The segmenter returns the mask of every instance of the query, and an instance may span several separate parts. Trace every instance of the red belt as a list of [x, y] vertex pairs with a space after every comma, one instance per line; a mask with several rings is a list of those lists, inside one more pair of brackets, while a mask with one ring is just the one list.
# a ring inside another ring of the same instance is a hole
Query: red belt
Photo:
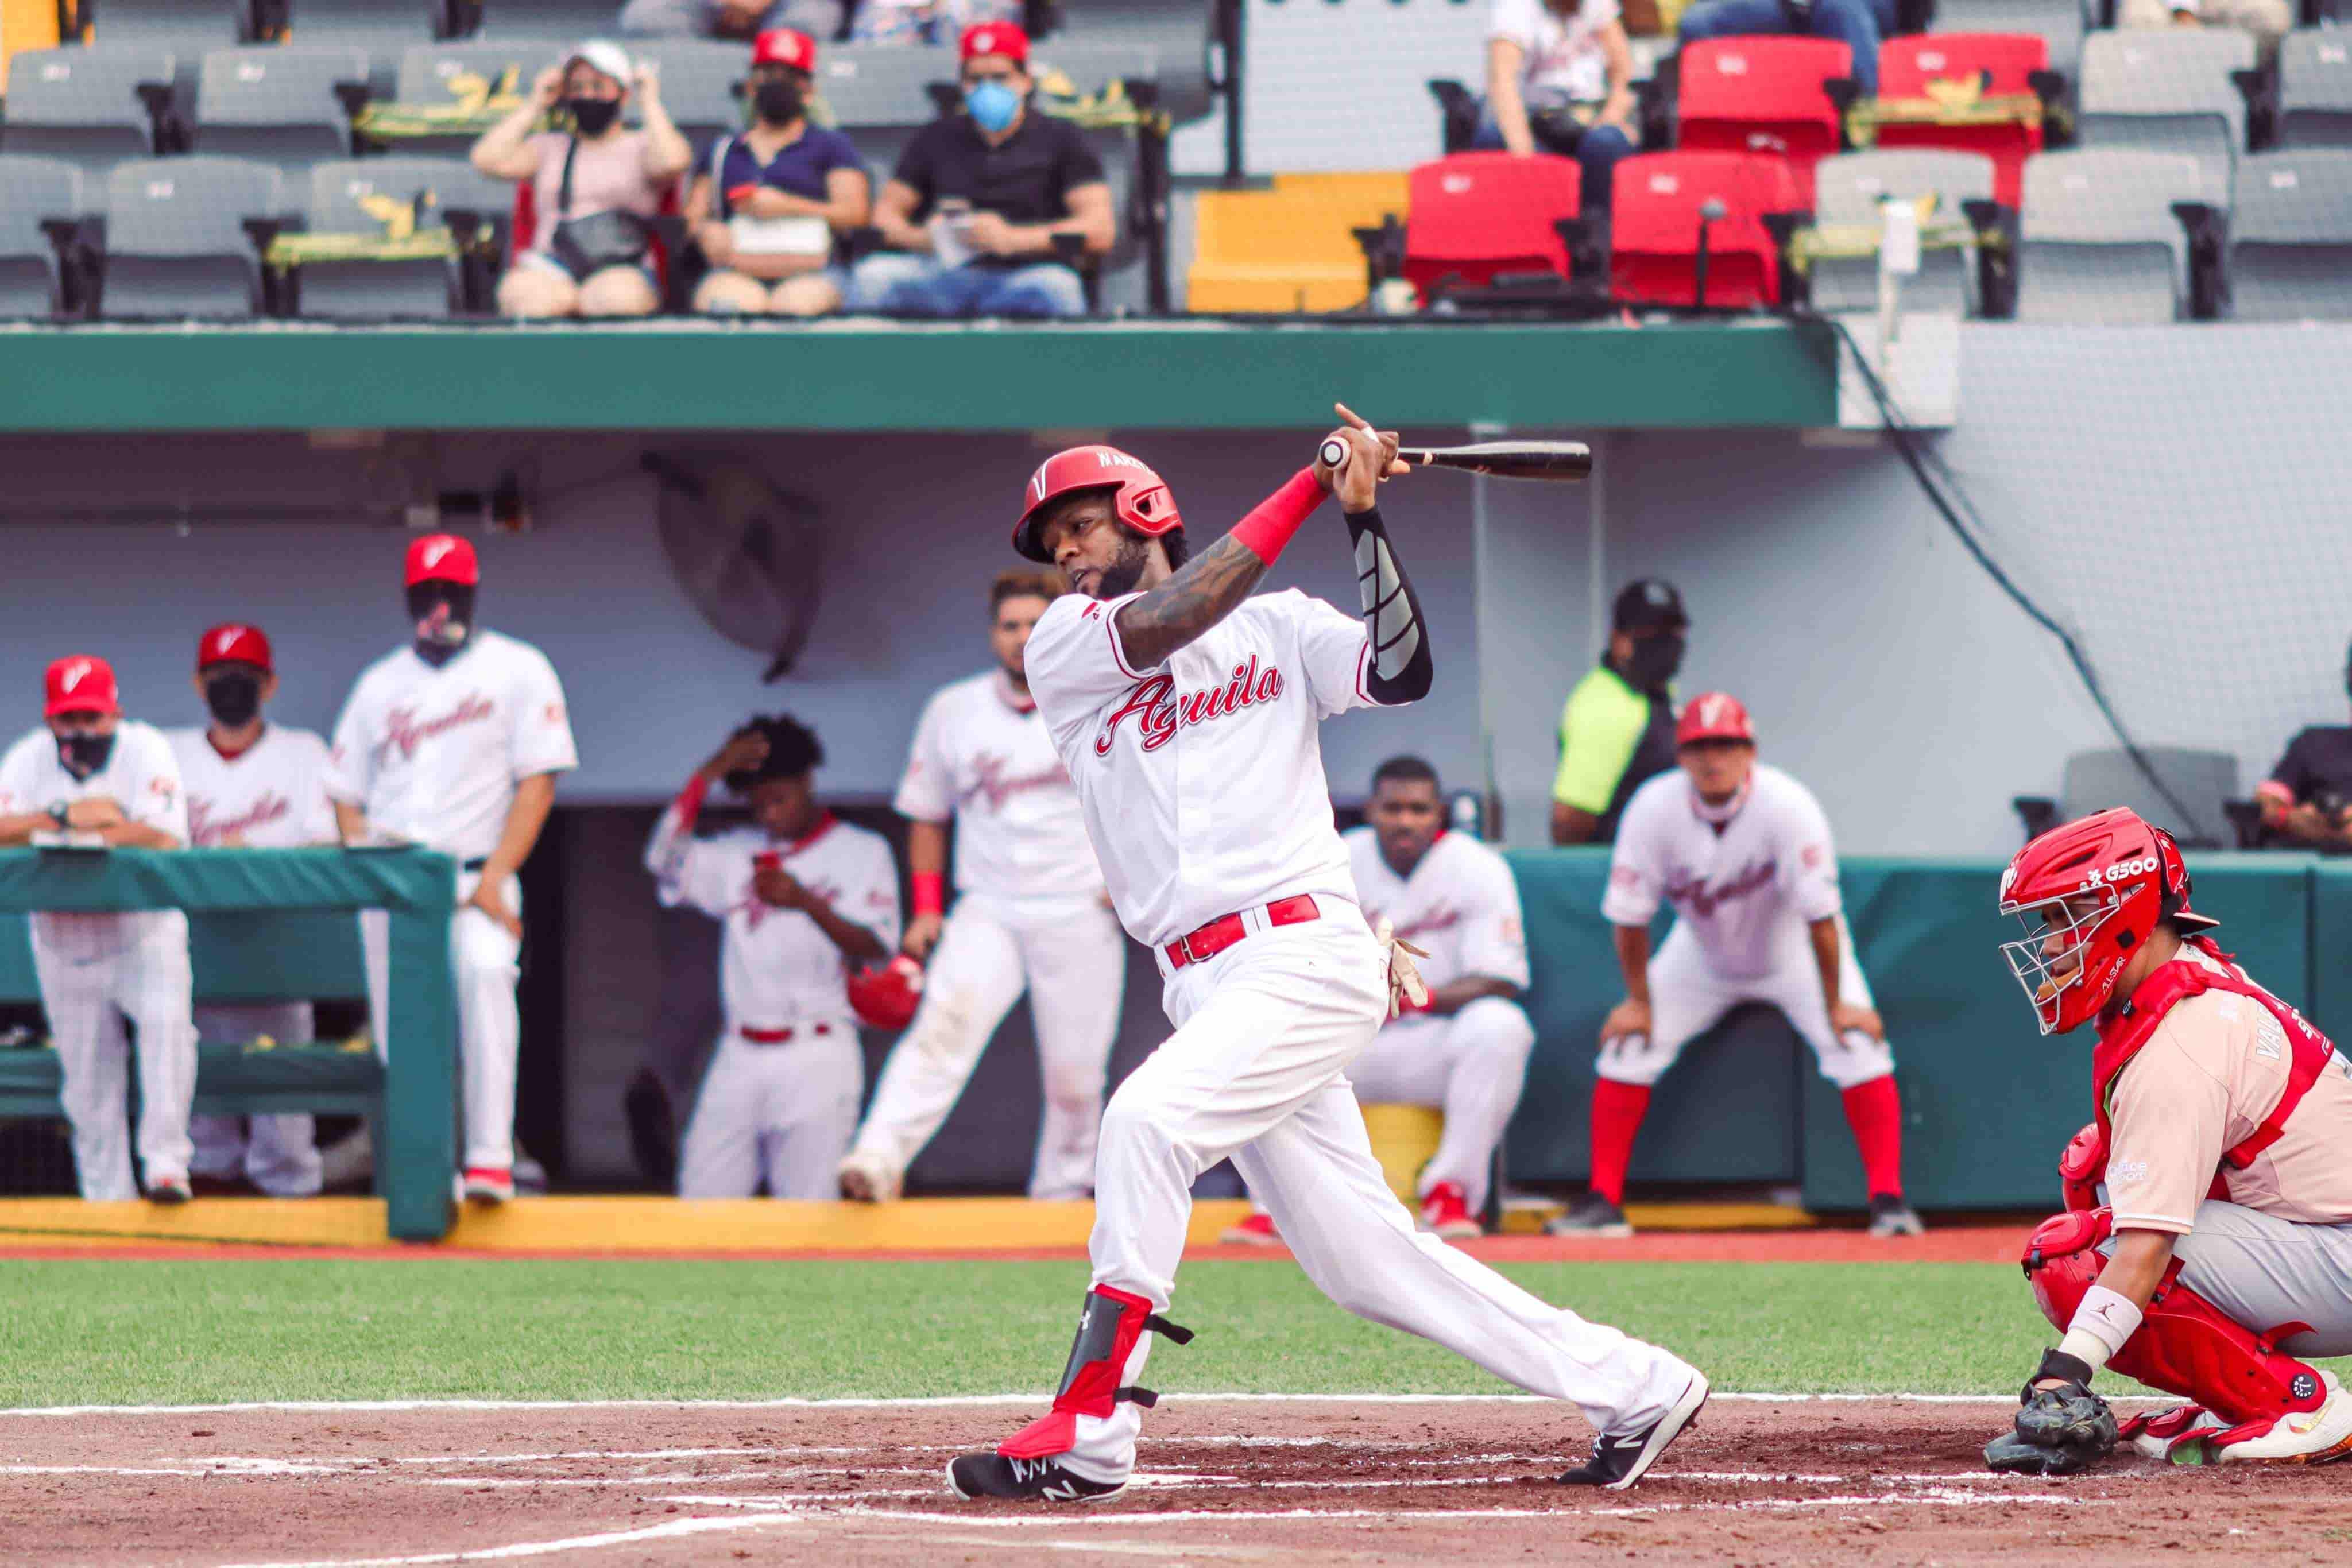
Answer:
[[[1243, 940], [1249, 934], [1242, 912], [1217, 917], [1165, 946], [1164, 953], [1174, 969], [1206, 961]], [[1319, 918], [1319, 909], [1311, 895], [1299, 894], [1271, 902], [1264, 907], [1266, 925], [1277, 926], [1310, 922]]]
[[[796, 1030], [792, 1027], [771, 1030], [759, 1029], [744, 1026], [738, 1029], [741, 1037], [751, 1043], [768, 1045], [788, 1043], [795, 1038]], [[827, 1036], [833, 1032], [830, 1023], [820, 1022], [803, 1027], [798, 1031], [812, 1036]]]

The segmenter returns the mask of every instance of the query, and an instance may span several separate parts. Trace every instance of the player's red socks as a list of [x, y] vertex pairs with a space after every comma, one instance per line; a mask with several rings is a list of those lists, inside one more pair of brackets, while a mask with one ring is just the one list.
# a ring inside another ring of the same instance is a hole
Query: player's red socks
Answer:
[[1592, 1100], [1591, 1133], [1591, 1189], [1621, 1208], [1632, 1149], [1653, 1093], [1650, 1086], [1628, 1084], [1603, 1079], [1597, 1081]]
[[1865, 1175], [1867, 1194], [1902, 1196], [1900, 1145], [1900, 1107], [1894, 1077], [1890, 1073], [1843, 1091], [1843, 1110], [1853, 1134]]

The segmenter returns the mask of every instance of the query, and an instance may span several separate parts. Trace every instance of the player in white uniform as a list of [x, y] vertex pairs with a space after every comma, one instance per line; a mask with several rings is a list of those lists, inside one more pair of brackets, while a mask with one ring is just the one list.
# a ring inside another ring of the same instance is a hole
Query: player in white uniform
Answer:
[[[470, 1200], [497, 1203], [512, 1197], [514, 1097], [520, 1029], [516, 997], [522, 932], [517, 873], [536, 842], [552, 804], [556, 775], [578, 765], [561, 682], [540, 650], [475, 624], [479, 564], [469, 542], [441, 533], [419, 538], [405, 552], [406, 597], [415, 640], [369, 666], [354, 686], [335, 728], [327, 788], [345, 841], [406, 841], [451, 855], [459, 864], [451, 953], [457, 998], [463, 1113], [462, 1192]], [[382, 912], [366, 912], [361, 924], [378, 1050], [388, 1050], [389, 923]]]
[[[689, 904], [725, 923], [719, 969], [724, 1021], [683, 1140], [677, 1182], [682, 1197], [751, 1197], [764, 1178], [772, 1197], [824, 1200], [835, 1197], [835, 1171], [856, 1125], [864, 1079], [860, 1039], [846, 992], [849, 967], [886, 958], [898, 936], [899, 911], [896, 868], [886, 839], [832, 817], [814, 798], [812, 775], [823, 754], [814, 734], [787, 716], [752, 720], [697, 771], [656, 823], [645, 854], [664, 905]], [[749, 800], [752, 821], [705, 838], [692, 835], [709, 789], [721, 780]]]
[[[192, 847], [274, 849], [334, 843], [339, 832], [326, 791], [327, 746], [315, 732], [267, 724], [262, 712], [278, 687], [270, 643], [260, 627], [233, 622], [213, 627], [199, 638], [194, 684], [214, 717], [210, 726], [167, 731], [183, 779]], [[322, 1170], [311, 1114], [291, 1113], [252, 1116], [250, 1136], [237, 1116], [199, 1115], [192, 1121], [194, 1178], [233, 1183], [242, 1177], [268, 1197], [309, 1197], [320, 1191]], [[279, 1043], [306, 1044], [316, 1039], [313, 1006], [308, 999], [199, 1006], [194, 1017], [201, 1038], [245, 1043], [267, 1037]]]
[[[1069, 830], [1077, 797], [1029, 692], [1022, 661], [1029, 634], [1062, 585], [1046, 572], [1005, 571], [992, 585], [992, 644], [1000, 668], [943, 687], [925, 707], [894, 805], [908, 820], [914, 910], [902, 946], [916, 960], [929, 959], [913, 1025], [892, 1051], [853, 1147], [839, 1168], [842, 1196], [874, 1202], [897, 1197], [907, 1167], [944, 1122], [997, 1027], [1025, 988], [1030, 991], [1044, 1092], [1044, 1115], [1027, 1191], [1033, 1199], [1081, 1199], [1090, 1191], [1108, 1064], [1122, 1006], [1126, 946], [1090, 845]], [[958, 902], [942, 920], [950, 820], [953, 819]]]
[[[1753, 723], [1737, 699], [1716, 692], [1693, 697], [1677, 723], [1678, 769], [1652, 779], [1626, 804], [1601, 909], [1612, 925], [1628, 996], [1604, 1021], [1591, 1122], [1592, 1190], [1550, 1228], [1556, 1234], [1631, 1235], [1621, 1207], [1627, 1165], [1653, 1087], [1689, 1043], [1742, 1001], [1778, 1007], [1815, 1053], [1822, 1075], [1838, 1087], [1865, 1169], [1873, 1235], [1918, 1234], [1922, 1226], [1902, 1197], [1899, 1108], [1891, 1054], [1843, 915], [1836, 862], [1827, 819], [1811, 793], [1784, 771], [1757, 763]], [[1674, 906], [1676, 924], [1653, 958], [1648, 929], [1663, 901]]]
[[[178, 909], [133, 912], [36, 913], [29, 925], [33, 959], [62, 1076], [61, 1101], [71, 1128], [80, 1194], [96, 1201], [136, 1197], [126, 1116], [127, 1019], [135, 1028], [141, 1105], [136, 1147], [150, 1200], [169, 1206], [189, 1198], [189, 1119], [196, 1073], [187, 917]], [[0, 759], [0, 845], [26, 845], [37, 834], [75, 832], [113, 847], [165, 850], [182, 848], [189, 837], [185, 803], [171, 747], [159, 729], [122, 717], [115, 674], [104, 659], [76, 654], [50, 664], [45, 681], [45, 726], [20, 737]]]
[[[1402, 993], [1421, 991], [1409, 962], [1360, 914], [1319, 756], [1318, 722], [1357, 706], [1412, 701], [1428, 692], [1433, 666], [1416, 601], [1398, 569], [1375, 503], [1375, 483], [1394, 466], [1394, 441], [1345, 413], [1344, 466], [1305, 469], [1193, 559], [1172, 497], [1159, 476], [1116, 448], [1083, 446], [1050, 457], [1031, 480], [1015, 548], [1058, 565], [1075, 590], [1040, 620], [1026, 655], [1032, 688], [1076, 786], [1084, 820], [1122, 923], [1158, 955], [1173, 1035], [1122, 1083], [1106, 1110], [1097, 1167], [1092, 1288], [1052, 1411], [992, 1452], [955, 1458], [949, 1479], [959, 1495], [1067, 1500], [1111, 1496], [1129, 1482], [1146, 1393], [1135, 1387], [1154, 1333], [1190, 1339], [1164, 1321], [1199, 1172], [1228, 1155], [1273, 1215], [1307, 1275], [1342, 1307], [1442, 1343], [1525, 1389], [1577, 1403], [1600, 1432], [1591, 1460], [1562, 1479], [1630, 1486], [1698, 1411], [1706, 1381], [1675, 1355], [1547, 1304], [1416, 1226], [1386, 1186], [1346, 1074]], [[1295, 591], [1248, 597], [1283, 547], [1333, 486], [1345, 505], [1364, 604], [1362, 622]]]
[[[1359, 1102], [1443, 1107], [1445, 1124], [1439, 1147], [1420, 1174], [1417, 1189], [1422, 1227], [1449, 1239], [1480, 1235], [1495, 1154], [1521, 1096], [1536, 1030], [1517, 999], [1530, 981], [1519, 896], [1514, 876], [1500, 855], [1473, 837], [1444, 831], [1444, 805], [1436, 771], [1420, 757], [1399, 757], [1382, 763], [1374, 772], [1366, 824], [1343, 834], [1362, 908], [1369, 919], [1390, 921], [1394, 936], [1423, 950], [1417, 966], [1429, 993], [1423, 1005], [1403, 1009], [1348, 1070]], [[1260, 1209], [1224, 1239], [1265, 1244], [1277, 1240], [1270, 1216]]]

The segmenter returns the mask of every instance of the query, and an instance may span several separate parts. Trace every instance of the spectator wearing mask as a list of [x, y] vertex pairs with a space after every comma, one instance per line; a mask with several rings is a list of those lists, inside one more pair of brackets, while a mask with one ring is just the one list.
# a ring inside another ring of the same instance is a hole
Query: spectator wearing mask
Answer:
[[1483, 150], [1506, 149], [1522, 157], [1543, 152], [1577, 159], [1582, 170], [1580, 210], [1605, 214], [1611, 204], [1613, 167], [1636, 149], [1632, 54], [1618, 0], [1496, 0], [1488, 38], [1486, 109], [1473, 146]]
[[838, 37], [849, 0], [630, 0], [621, 7], [616, 22], [617, 32], [629, 37], [695, 38], [749, 41], [767, 31], [789, 27], [827, 40]]
[[942, 46], [955, 44], [965, 30], [981, 24], [1019, 24], [1025, 9], [1021, 0], [864, 0], [856, 5], [850, 27], [851, 42]]
[[1645, 779], [1677, 767], [1675, 713], [1669, 686], [1685, 653], [1688, 621], [1677, 589], [1663, 579], [1643, 579], [1628, 583], [1614, 601], [1611, 642], [1599, 665], [1574, 688], [1564, 708], [1559, 731], [1560, 762], [1554, 784], [1550, 835], [1555, 845], [1613, 841], [1625, 802]]
[[1877, 94], [1877, 58], [1882, 39], [1894, 34], [1897, 26], [1895, 0], [1696, 0], [1680, 16], [1677, 35], [1684, 45], [1734, 36], [1806, 35], [1847, 43], [1853, 53], [1852, 73], [1865, 98]]
[[1102, 165], [1070, 123], [1042, 115], [1030, 107], [1029, 40], [1019, 26], [990, 23], [966, 30], [960, 46], [964, 113], [930, 122], [910, 143], [875, 204], [874, 224], [888, 249], [865, 258], [854, 274], [852, 292], [858, 308], [909, 316], [1076, 316], [1086, 310], [1083, 279], [1072, 267], [1055, 258], [1055, 234], [1076, 235], [1089, 256], [1099, 256], [1110, 250], [1117, 228]]
[[[2267, 843], [2278, 847], [2313, 848], [2334, 852], [2352, 852], [2352, 726], [2312, 726], [2296, 733], [2270, 776], [2255, 790]], [[2347, 654], [2346, 679], [2347, 694], [2352, 694], [2352, 654]]]
[[[471, 151], [471, 163], [487, 176], [533, 184], [536, 229], [532, 247], [520, 254], [498, 287], [499, 312], [511, 317], [640, 316], [654, 313], [661, 301], [653, 267], [651, 223], [673, 182], [691, 165], [693, 152], [661, 105], [656, 74], [648, 67], [635, 66], [617, 44], [593, 39], [573, 49], [561, 67], [540, 73], [530, 99], [481, 137]], [[642, 130], [624, 130], [621, 114], [633, 91], [646, 121]], [[535, 130], [543, 116], [561, 106], [572, 129], [567, 131]]]
[[698, 245], [714, 269], [698, 287], [694, 307], [704, 313], [817, 316], [839, 308], [845, 274], [831, 265], [838, 235], [867, 223], [870, 186], [866, 168], [849, 140], [837, 131], [810, 125], [804, 113], [816, 60], [816, 45], [807, 35], [787, 28], [762, 33], [755, 43], [749, 85], [756, 119], [747, 131], [719, 140], [693, 184], [685, 209]]
[[2121, 0], [2116, 12], [2116, 26], [2121, 28], [2149, 29], [2174, 26], [2236, 27], [2254, 37], [2260, 59], [2266, 67], [2274, 59], [2281, 37], [2294, 26], [2294, 11], [2284, 0]]

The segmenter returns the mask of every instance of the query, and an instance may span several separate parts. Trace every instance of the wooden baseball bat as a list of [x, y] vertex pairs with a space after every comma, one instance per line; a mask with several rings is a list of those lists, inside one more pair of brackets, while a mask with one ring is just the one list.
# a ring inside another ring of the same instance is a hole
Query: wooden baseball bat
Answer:
[[[1590, 446], [1580, 442], [1507, 440], [1437, 448], [1401, 447], [1397, 457], [1414, 467], [1440, 466], [1499, 477], [1570, 483], [1589, 477], [1593, 464]], [[1335, 436], [1324, 442], [1318, 454], [1325, 465], [1335, 468], [1345, 465], [1349, 447]]]

